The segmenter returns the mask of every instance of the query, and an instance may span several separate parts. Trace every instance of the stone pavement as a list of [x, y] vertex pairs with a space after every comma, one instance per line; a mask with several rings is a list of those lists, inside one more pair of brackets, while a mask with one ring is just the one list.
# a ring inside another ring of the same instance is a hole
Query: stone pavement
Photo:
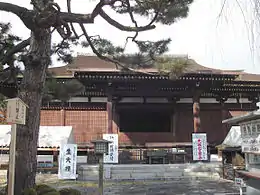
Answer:
[[[128, 183], [121, 182], [110, 184], [105, 185], [104, 195], [238, 195], [239, 191], [237, 187], [234, 186], [233, 182], [222, 180], [198, 180], [194, 179], [192, 180], [186, 179], [181, 180], [156, 181], [145, 181], [131, 182], [133, 183], [127, 182]], [[82, 190], [83, 195], [97, 195], [97, 187], [81, 187], [79, 186], [75, 188]]]
[[[239, 189], [235, 186], [233, 182], [220, 179], [204, 178], [190, 177], [192, 178], [184, 178], [169, 180], [152, 180], [140, 181], [142, 180], [134, 181], [109, 181], [105, 182], [104, 189], [104, 195], [239, 195]], [[73, 187], [71, 188], [79, 189], [82, 193], [82, 195], [98, 195], [97, 186], [97, 182], [89, 181], [62, 181], [57, 179], [57, 175], [45, 174], [38, 174], [37, 179], [38, 183], [45, 183], [52, 186], [56, 188]]]

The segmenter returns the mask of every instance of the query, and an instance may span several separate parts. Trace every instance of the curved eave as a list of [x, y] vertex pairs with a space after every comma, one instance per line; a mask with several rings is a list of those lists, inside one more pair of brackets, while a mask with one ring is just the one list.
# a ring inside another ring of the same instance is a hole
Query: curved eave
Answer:
[[229, 119], [223, 120], [222, 123], [234, 125], [238, 125], [244, 122], [246, 122], [254, 120], [260, 119], [260, 111], [254, 111], [252, 112], [251, 112], [247, 114], [239, 116], [233, 117]]
[[[90, 71], [75, 71], [74, 73], [74, 77], [78, 79], [82, 79], [101, 80], [152, 80], [170, 80], [168, 75], [167, 74], [163, 74], [155, 73], [157, 74], [150, 73], [130, 72], [108, 72], [106, 71], [102, 72], [94, 71], [96, 72]], [[238, 76], [239, 75], [231, 74], [225, 74], [205, 73], [185, 73], [176, 80], [199, 80], [206, 81], [208, 80], [213, 81], [211, 80], [220, 81], [231, 81], [235, 80]]]

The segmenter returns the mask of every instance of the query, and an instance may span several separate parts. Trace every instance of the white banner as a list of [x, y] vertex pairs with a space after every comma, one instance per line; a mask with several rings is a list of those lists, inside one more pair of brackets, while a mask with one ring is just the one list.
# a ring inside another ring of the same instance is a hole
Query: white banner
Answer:
[[242, 152], [249, 153], [260, 153], [260, 143], [259, 139], [254, 137], [248, 138], [244, 138], [246, 137], [242, 138]]
[[104, 154], [104, 163], [118, 163], [118, 134], [103, 134], [103, 139], [113, 142], [109, 144], [108, 153], [108, 155]]
[[259, 145], [250, 144], [252, 145], [249, 144], [245, 145], [247, 144], [243, 144], [242, 147], [242, 152], [247, 153], [260, 153], [260, 145], [258, 144]]
[[77, 149], [77, 145], [75, 144], [65, 144], [60, 147], [59, 161], [58, 178], [61, 179], [76, 179], [76, 169]]
[[193, 133], [192, 136], [192, 140], [193, 156], [193, 160], [195, 161], [199, 161], [208, 160], [207, 149], [207, 137], [206, 133]]

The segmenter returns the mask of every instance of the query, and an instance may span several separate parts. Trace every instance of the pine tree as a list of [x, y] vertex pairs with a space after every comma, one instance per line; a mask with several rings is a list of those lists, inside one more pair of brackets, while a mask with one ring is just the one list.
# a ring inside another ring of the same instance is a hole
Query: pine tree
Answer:
[[[126, 39], [138, 45], [140, 51], [137, 52], [136, 57], [131, 57], [130, 60], [146, 60], [148, 65], [160, 55], [167, 51], [171, 39], [160, 40], [153, 42], [149, 40], [138, 40], [138, 34], [144, 31], [152, 30], [156, 28], [155, 24], [159, 23], [167, 25], [171, 25], [179, 19], [187, 16], [189, 7], [193, 0], [96, 0], [96, 6], [92, 12], [87, 14], [77, 14], [71, 12], [71, 0], [67, 0], [68, 8], [67, 12], [62, 12], [59, 5], [52, 0], [30, 0], [33, 6], [33, 10], [13, 4], [4, 2], [0, 2], [0, 10], [12, 13], [19, 17], [24, 24], [31, 32], [31, 36], [26, 40], [20, 40], [16, 36], [3, 38], [4, 41], [10, 39], [15, 40], [16, 45], [9, 45], [9, 41], [0, 52], [0, 61], [2, 65], [8, 65], [10, 68], [8, 79], [12, 79], [16, 82], [17, 71], [14, 65], [17, 56], [24, 66], [23, 77], [22, 81], [19, 85], [18, 95], [29, 107], [26, 121], [26, 125], [18, 125], [17, 134], [17, 145], [15, 194], [20, 195], [23, 189], [33, 187], [35, 182], [37, 155], [37, 144], [39, 131], [40, 117], [40, 110], [43, 96], [47, 70], [51, 62], [50, 56], [55, 53], [63, 60], [71, 61], [71, 56], [66, 52], [71, 44], [77, 44], [82, 43], [85, 47], [90, 47], [95, 54], [100, 58], [114, 63], [119, 67], [129, 71], [135, 71], [135, 69], [126, 65], [129, 58], [124, 56], [124, 48], [115, 46], [110, 41], [97, 36], [89, 35], [84, 25], [94, 23], [97, 16], [101, 17], [112, 26], [122, 31], [135, 33]], [[109, 7], [119, 14], [128, 14], [133, 24], [129, 26], [124, 25], [109, 16], [103, 8]], [[54, 50], [51, 44], [51, 39], [53, 31], [57, 31], [63, 39], [61, 43], [56, 45]], [[136, 15], [152, 19], [146, 26], [139, 26]], [[81, 32], [77, 32], [74, 27], [75, 24], [79, 24]], [[140, 64], [138, 61], [132, 64]], [[82, 41], [83, 37], [86, 40]]]

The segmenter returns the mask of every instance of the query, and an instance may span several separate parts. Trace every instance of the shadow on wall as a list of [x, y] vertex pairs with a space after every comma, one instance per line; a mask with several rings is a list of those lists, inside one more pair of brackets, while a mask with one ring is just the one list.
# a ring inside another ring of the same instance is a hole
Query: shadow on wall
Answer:
[[138, 146], [141, 145], [145, 146], [146, 143], [173, 143], [175, 140], [175, 138], [172, 132], [132, 132], [120, 132], [119, 135], [120, 144], [131, 145], [129, 144]]

